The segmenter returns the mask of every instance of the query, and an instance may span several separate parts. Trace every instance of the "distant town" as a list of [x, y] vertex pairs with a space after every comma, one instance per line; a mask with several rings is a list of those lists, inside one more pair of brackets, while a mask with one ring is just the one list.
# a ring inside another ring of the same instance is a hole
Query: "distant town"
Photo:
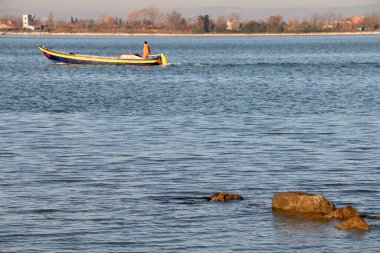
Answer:
[[84, 19], [72, 16], [69, 20], [55, 20], [53, 12], [47, 13], [47, 17], [37, 17], [32, 13], [20, 14], [20, 16], [14, 17], [8, 16], [0, 18], [0, 30], [3, 34], [7, 32], [24, 32], [71, 33], [170, 33], [177, 34], [238, 33], [257, 33], [261, 34], [270, 33], [307, 33], [330, 32], [343, 32], [380, 31], [380, 14], [375, 12], [369, 13], [363, 16], [349, 17], [341, 17], [341, 15], [333, 13], [315, 14], [308, 18], [295, 18], [286, 20], [280, 15], [269, 16], [266, 20], [242, 20], [238, 13], [232, 13], [227, 16], [220, 16], [215, 18], [208, 15], [200, 15], [194, 18], [186, 18], [178, 11], [173, 11], [169, 13], [163, 13], [158, 9], [154, 7], [149, 7], [129, 13], [125, 18], [104, 15], [96, 19]]

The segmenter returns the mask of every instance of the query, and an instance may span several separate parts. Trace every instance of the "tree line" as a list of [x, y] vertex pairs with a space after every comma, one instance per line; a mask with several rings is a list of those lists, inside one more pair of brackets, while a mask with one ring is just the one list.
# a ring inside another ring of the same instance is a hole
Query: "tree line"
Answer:
[[[363, 18], [358, 21], [353, 22], [348, 19], [344, 19], [341, 15], [333, 13], [315, 14], [308, 18], [295, 18], [285, 21], [281, 15], [274, 15], [269, 17], [265, 20], [246, 20], [242, 21], [239, 15], [234, 12], [227, 16], [221, 16], [214, 18], [207, 14], [198, 16], [194, 18], [185, 18], [180, 11], [173, 11], [169, 13], [164, 13], [155, 7], [144, 8], [130, 13], [125, 17], [103, 15], [96, 19], [84, 19], [76, 17], [71, 17], [69, 21], [55, 20], [52, 12], [50, 12], [47, 18], [42, 22], [45, 24], [45, 30], [49, 32], [101, 32], [124, 33], [177, 33], [192, 34], [215, 33], [301, 33], [324, 32], [343, 32], [366, 31], [373, 31], [380, 30], [380, 14], [375, 12], [367, 13]], [[228, 28], [226, 22], [230, 20], [235, 20], [238, 26]], [[20, 20], [15, 20], [15, 24], [22, 23]]]

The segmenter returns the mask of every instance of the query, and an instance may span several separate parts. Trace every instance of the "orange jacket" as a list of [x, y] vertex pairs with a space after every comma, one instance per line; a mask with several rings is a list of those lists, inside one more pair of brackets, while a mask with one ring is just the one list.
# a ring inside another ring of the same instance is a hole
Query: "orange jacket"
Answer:
[[148, 58], [148, 57], [150, 54], [150, 46], [148, 44], [144, 44], [143, 54], [143, 58]]

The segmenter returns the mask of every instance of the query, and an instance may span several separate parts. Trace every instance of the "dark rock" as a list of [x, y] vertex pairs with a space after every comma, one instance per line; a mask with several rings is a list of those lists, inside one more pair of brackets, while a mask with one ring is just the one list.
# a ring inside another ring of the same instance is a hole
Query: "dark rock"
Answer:
[[218, 192], [211, 196], [210, 201], [223, 201], [223, 202], [227, 201], [240, 200], [244, 200], [244, 197], [238, 194], [231, 194], [227, 192]]
[[303, 192], [286, 192], [284, 193], [278, 193], [273, 196], [272, 201], [272, 208], [274, 209], [294, 212], [305, 213], [309, 213], [328, 214], [332, 212], [336, 209], [335, 206], [326, 199], [321, 195], [310, 194]]
[[332, 219], [348, 220], [347, 219], [355, 217], [360, 217], [360, 213], [354, 208], [350, 206], [346, 206], [348, 207], [340, 208], [339, 208], [332, 212], [324, 216], [327, 218]]
[[363, 230], [367, 231], [371, 229], [371, 228], [362, 218], [357, 216], [358, 217], [353, 217], [348, 219], [344, 221], [336, 227], [337, 229], [342, 230]]

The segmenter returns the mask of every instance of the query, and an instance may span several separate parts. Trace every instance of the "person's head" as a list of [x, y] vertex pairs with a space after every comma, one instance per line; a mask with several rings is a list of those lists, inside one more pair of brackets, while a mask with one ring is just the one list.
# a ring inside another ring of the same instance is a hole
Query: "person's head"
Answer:
[[144, 41], [144, 44], [148, 44], [148, 42], [146, 41]]

